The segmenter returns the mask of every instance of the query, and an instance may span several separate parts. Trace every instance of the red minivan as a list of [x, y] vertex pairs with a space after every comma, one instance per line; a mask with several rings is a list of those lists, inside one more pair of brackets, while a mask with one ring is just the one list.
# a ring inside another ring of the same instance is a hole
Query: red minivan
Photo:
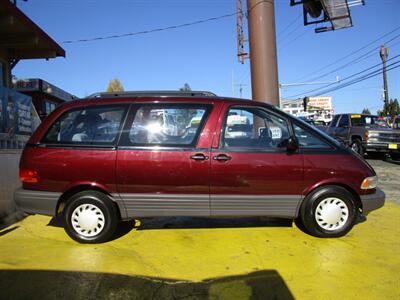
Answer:
[[23, 152], [20, 164], [20, 177], [23, 186], [14, 193], [17, 206], [24, 212], [63, 217], [66, 232], [76, 241], [84, 243], [104, 242], [111, 238], [120, 220], [144, 217], [171, 216], [267, 216], [294, 219], [305, 232], [318, 237], [337, 237], [345, 235], [354, 225], [359, 214], [365, 214], [384, 205], [385, 195], [377, 186], [376, 173], [363, 158], [320, 131], [270, 105], [254, 101], [218, 97], [208, 92], [126, 92], [100, 94], [93, 98], [74, 101], [62, 105], [49, 115], [30, 139]]

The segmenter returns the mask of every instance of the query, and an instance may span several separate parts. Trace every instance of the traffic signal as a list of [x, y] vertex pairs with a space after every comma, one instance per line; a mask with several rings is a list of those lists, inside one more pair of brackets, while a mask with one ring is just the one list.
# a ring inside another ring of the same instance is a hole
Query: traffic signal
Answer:
[[304, 97], [303, 100], [303, 104], [304, 112], [308, 111], [307, 110], [307, 106], [309, 101], [309, 97]]

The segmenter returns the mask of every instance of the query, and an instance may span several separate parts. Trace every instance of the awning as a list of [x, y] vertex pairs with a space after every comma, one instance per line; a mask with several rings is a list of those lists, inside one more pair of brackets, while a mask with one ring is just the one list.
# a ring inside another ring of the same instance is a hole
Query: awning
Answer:
[[13, 4], [8, 0], [0, 0], [0, 49], [5, 50], [8, 54], [10, 60], [45, 58], [65, 57], [65, 50], [62, 48], [39, 27]]

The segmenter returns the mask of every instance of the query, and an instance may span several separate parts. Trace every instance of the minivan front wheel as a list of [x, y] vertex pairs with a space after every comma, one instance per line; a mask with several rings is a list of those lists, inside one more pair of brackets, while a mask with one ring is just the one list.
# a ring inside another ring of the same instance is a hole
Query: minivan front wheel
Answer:
[[351, 230], [356, 220], [357, 214], [357, 207], [355, 203], [353, 195], [349, 191], [342, 187], [338, 186], [326, 186], [316, 190], [306, 197], [301, 207], [299, 217], [303, 228], [310, 234], [317, 237], [338, 237], [343, 236]]
[[116, 208], [110, 199], [103, 193], [96, 191], [83, 191], [72, 196], [67, 203], [64, 213], [64, 218], [65, 230], [71, 238], [81, 243], [99, 243], [104, 242], [110, 239], [114, 233], [116, 229], [118, 221]]

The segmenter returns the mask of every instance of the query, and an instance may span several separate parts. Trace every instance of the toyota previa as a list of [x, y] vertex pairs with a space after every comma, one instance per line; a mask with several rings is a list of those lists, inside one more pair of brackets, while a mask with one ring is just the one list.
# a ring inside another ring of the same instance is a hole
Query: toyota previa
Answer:
[[20, 160], [20, 179], [23, 186], [14, 193], [17, 207], [28, 213], [62, 217], [65, 230], [72, 239], [82, 243], [95, 243], [107, 241], [112, 237], [120, 221], [148, 217], [173, 216], [234, 217], [249, 216], [266, 216], [292, 219], [306, 232], [317, 237], [341, 237], [351, 230], [359, 215], [364, 215], [384, 205], [385, 195], [377, 186], [376, 172], [360, 155], [304, 122], [283, 112], [272, 106], [261, 102], [218, 97], [208, 92], [127, 92], [99, 94], [92, 98], [69, 102], [60, 106], [48, 116], [27, 143]]

